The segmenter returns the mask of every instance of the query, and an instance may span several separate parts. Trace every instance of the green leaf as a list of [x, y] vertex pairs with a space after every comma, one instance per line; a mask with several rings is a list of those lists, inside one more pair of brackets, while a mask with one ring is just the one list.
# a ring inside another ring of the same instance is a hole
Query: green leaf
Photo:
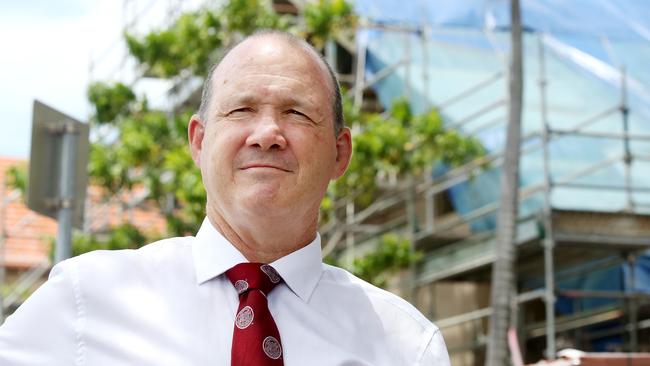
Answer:
[[27, 196], [26, 195], [28, 180], [28, 171], [26, 165], [15, 165], [8, 168], [5, 173], [6, 178], [5, 183], [7, 188], [13, 189], [17, 189], [20, 193], [23, 198]]
[[410, 241], [406, 238], [393, 233], [389, 233], [382, 236], [379, 241], [375, 250], [353, 260], [353, 264], [351, 269], [352, 273], [361, 278], [380, 287], [385, 287], [389, 277], [402, 269], [408, 268], [412, 264], [421, 259], [422, 253], [412, 251]]
[[125, 85], [119, 82], [110, 84], [102, 82], [95, 82], [90, 84], [87, 90], [88, 99], [93, 107], [94, 111], [94, 116], [91, 121], [101, 124], [110, 123], [114, 123], [118, 117], [126, 115], [130, 112], [130, 108], [135, 99], [135, 95], [131, 89]]
[[142, 37], [126, 33], [125, 38], [129, 52], [141, 65], [145, 71], [146, 75], [163, 78], [169, 78], [179, 75], [184, 72], [198, 76], [204, 76], [212, 62], [216, 60], [216, 52], [223, 46], [222, 22], [216, 10], [203, 9], [195, 12], [182, 14], [169, 28], [151, 32]]
[[353, 7], [349, 2], [342, 0], [319, 0], [312, 2], [307, 2], [304, 7], [303, 14], [305, 20], [306, 32], [305, 36], [315, 47], [321, 49], [324, 45], [326, 41], [342, 30], [351, 29], [356, 26], [357, 19], [353, 12]]

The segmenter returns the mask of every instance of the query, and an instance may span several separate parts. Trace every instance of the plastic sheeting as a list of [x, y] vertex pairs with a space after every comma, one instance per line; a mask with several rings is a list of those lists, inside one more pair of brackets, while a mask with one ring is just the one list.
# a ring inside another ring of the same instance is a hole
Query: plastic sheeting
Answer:
[[[617, 40], [650, 41], [650, 10], [646, 0], [520, 0], [523, 28], [533, 31], [574, 36], [586, 36], [592, 38], [607, 38]], [[432, 27], [501, 30], [510, 28], [510, 19], [509, 0], [411, 0], [407, 2], [392, 0], [354, 0], [356, 12], [376, 23], [389, 24], [426, 24]]]
[[[373, 86], [382, 104], [388, 107], [395, 97], [407, 95], [416, 113], [437, 105], [449, 125], [456, 125], [474, 115], [480, 115], [463, 124], [460, 129], [479, 138], [489, 152], [499, 152], [504, 146], [507, 115], [507, 69], [509, 46], [509, 1], [483, 1], [479, 0], [433, 1], [355, 0], [356, 11], [375, 25], [358, 30], [357, 44], [366, 50], [366, 74], [368, 80], [387, 67], [403, 62], [394, 72]], [[521, 0], [524, 29], [524, 107], [522, 121], [522, 136], [542, 131], [542, 106], [539, 80], [543, 75], [546, 80], [546, 115], [551, 129], [570, 129], [608, 110], [612, 111], [583, 130], [595, 133], [623, 133], [624, 118], [620, 108], [623, 99], [629, 108], [628, 129], [631, 134], [650, 134], [650, 60], [650, 2], [639, 0]], [[613, 162], [574, 181], [585, 184], [624, 186], [626, 167], [623, 160], [624, 144], [623, 139], [565, 135], [553, 138], [548, 147], [551, 178], [556, 182], [600, 162]], [[629, 290], [650, 292], [650, 255], [639, 257], [635, 269], [637, 279], [634, 286], [628, 283], [628, 267], [622, 266], [601, 270], [558, 282], [558, 288]], [[554, 187], [551, 198], [553, 208], [618, 212], [626, 207], [628, 198], [623, 189], [595, 189]], [[450, 189], [450, 198], [457, 212], [462, 215], [498, 200], [500, 170], [494, 168], [483, 172], [470, 181], [457, 185]], [[631, 167], [631, 186], [650, 189], [650, 141], [631, 140], [630, 150], [634, 158]], [[544, 178], [542, 149], [522, 153], [520, 169], [520, 186], [530, 187], [541, 183]], [[650, 212], [650, 193], [638, 191], [632, 194], [635, 212]], [[474, 220], [469, 224], [474, 231], [493, 230], [497, 221], [494, 215]], [[539, 211], [543, 197], [538, 195], [521, 202], [521, 215]], [[501, 77], [461, 100], [448, 105], [450, 98], [479, 85], [500, 72]], [[561, 298], [558, 303], [559, 313], [572, 313], [576, 304]], [[539, 136], [524, 140], [521, 151], [541, 145]], [[584, 309], [600, 306], [604, 300], [584, 300], [579, 306]], [[436, 167], [434, 175], [444, 173], [444, 167]], [[545, 74], [540, 71], [540, 59], [545, 63]], [[489, 112], [480, 111], [493, 105]]]
[[[527, 32], [524, 37], [525, 77], [523, 135], [542, 130], [542, 111], [539, 85], [539, 44], [543, 47], [547, 83], [547, 116], [551, 128], [569, 129], [577, 127], [581, 122], [610, 108], [618, 108], [622, 97], [623, 64], [626, 77], [625, 98], [630, 110], [628, 121], [630, 133], [648, 133], [650, 116], [650, 68], [642, 66], [650, 63], [650, 36], [645, 19], [650, 19], [650, 4], [634, 1], [522, 1], [522, 16]], [[509, 28], [508, 1], [416, 1], [408, 2], [359, 0], [354, 3], [357, 11], [373, 23], [385, 26], [361, 28], [356, 41], [367, 49], [366, 68], [368, 79], [386, 67], [408, 60], [393, 73], [373, 86], [383, 105], [388, 106], [395, 97], [407, 95], [417, 113], [432, 105], [437, 106], [500, 71], [505, 75], [509, 48], [509, 33], [502, 31]], [[579, 170], [610, 159], [620, 159], [573, 182], [591, 184], [614, 184], [622, 187], [625, 180], [624, 147], [621, 139], [567, 135], [553, 140], [549, 146], [552, 180], [560, 180]], [[623, 190], [559, 188], [553, 190], [552, 203], [556, 208], [612, 211], [625, 208], [628, 200]], [[493, 170], [451, 190], [452, 201], [461, 215], [498, 199], [498, 171]], [[504, 147], [507, 104], [503, 103], [460, 128], [478, 137], [490, 152], [496, 152]], [[441, 111], [449, 123], [456, 123], [492, 104], [507, 98], [506, 77], [457, 103], [443, 107]], [[543, 181], [542, 149], [537, 149], [521, 156], [521, 184], [528, 187]], [[615, 111], [585, 130], [590, 132], [623, 133], [623, 115]], [[650, 188], [649, 161], [635, 160], [632, 166], [632, 186]], [[650, 156], [650, 142], [631, 141], [633, 156]], [[471, 223], [475, 231], [494, 228], [494, 218], [485, 218]], [[522, 204], [522, 211], [533, 211], [539, 207], [542, 198], [533, 197]], [[650, 194], [636, 191], [632, 200], [638, 204], [650, 204]], [[539, 145], [539, 137], [524, 142], [524, 147]], [[394, 31], [391, 27], [409, 28], [413, 31]]]

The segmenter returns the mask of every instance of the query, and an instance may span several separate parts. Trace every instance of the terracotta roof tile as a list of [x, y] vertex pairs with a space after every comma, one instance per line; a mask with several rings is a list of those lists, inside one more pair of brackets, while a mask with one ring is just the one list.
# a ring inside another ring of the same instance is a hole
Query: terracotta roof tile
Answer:
[[[5, 190], [0, 206], [0, 236], [4, 235], [4, 260], [8, 268], [23, 268], [32, 267], [49, 260], [50, 245], [52, 238], [56, 237], [57, 227], [56, 221], [30, 210], [18, 199], [11, 199], [11, 191]], [[166, 219], [151, 205], [143, 205], [129, 209], [123, 209], [123, 203], [114, 198], [107, 203], [101, 201], [104, 196], [102, 187], [90, 186], [87, 193], [86, 219], [89, 223], [87, 228], [91, 231], [102, 231], [119, 224], [130, 222], [144, 232], [164, 232], [166, 228]], [[28, 164], [25, 160], [4, 157], [0, 157], [0, 184], [4, 187], [6, 170], [11, 166]], [[143, 187], [136, 187], [133, 191], [122, 194], [120, 198], [127, 202], [142, 193]]]

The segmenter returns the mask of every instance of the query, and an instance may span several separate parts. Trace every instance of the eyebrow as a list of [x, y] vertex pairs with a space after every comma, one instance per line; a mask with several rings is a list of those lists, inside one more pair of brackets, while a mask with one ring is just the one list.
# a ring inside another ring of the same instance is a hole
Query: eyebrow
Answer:
[[[239, 93], [237, 93], [223, 103], [222, 106], [229, 106], [243, 104], [257, 104], [260, 99], [256, 94], [246, 91]], [[306, 100], [306, 98], [297, 98], [293, 96], [286, 96], [281, 98], [281, 106], [294, 106], [298, 108], [304, 108], [312, 110], [317, 109], [317, 106], [314, 105]]]
[[223, 104], [248, 104], [255, 103], [257, 98], [258, 97], [254, 94], [246, 91], [247, 92], [242, 92], [232, 95], [232, 97], [225, 100]]

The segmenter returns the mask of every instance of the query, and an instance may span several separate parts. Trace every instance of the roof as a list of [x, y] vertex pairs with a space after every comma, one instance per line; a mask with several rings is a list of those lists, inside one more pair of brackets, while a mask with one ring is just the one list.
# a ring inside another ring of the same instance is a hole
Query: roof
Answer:
[[[49, 262], [50, 243], [57, 233], [57, 224], [55, 220], [37, 213], [29, 209], [23, 202], [20, 194], [7, 188], [3, 190], [6, 180], [6, 171], [13, 166], [27, 165], [27, 160], [0, 156], [0, 195], [2, 199], [0, 203], [0, 238], [5, 238], [4, 245], [4, 262], [7, 268], [23, 269]], [[85, 225], [88, 231], [97, 232], [127, 222], [146, 232], [165, 232], [166, 222], [164, 216], [152, 205], [145, 203], [132, 208], [124, 209], [124, 203], [142, 191], [137, 189], [118, 198], [113, 198], [106, 202], [102, 198], [103, 192], [101, 187], [91, 186], [88, 189], [85, 217]]]

